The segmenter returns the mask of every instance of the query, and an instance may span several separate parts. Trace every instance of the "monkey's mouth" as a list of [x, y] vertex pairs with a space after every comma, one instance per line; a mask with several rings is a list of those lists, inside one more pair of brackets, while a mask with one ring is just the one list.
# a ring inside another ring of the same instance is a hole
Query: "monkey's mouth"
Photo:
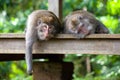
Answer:
[[85, 25], [84, 24], [78, 27], [78, 33], [89, 34], [89, 31]]
[[48, 40], [54, 37], [54, 35], [50, 34], [47, 36], [46, 36], [45, 40]]

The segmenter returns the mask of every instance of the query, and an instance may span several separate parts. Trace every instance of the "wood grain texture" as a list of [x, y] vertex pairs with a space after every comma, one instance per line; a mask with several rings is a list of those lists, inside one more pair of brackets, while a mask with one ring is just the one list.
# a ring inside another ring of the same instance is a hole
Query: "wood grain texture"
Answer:
[[33, 80], [72, 80], [73, 68], [73, 64], [70, 62], [34, 62], [33, 65]]
[[[33, 54], [110, 54], [119, 55], [120, 53], [120, 34], [94, 34], [87, 37], [83, 39], [78, 39], [73, 36], [75, 35], [65, 34], [59, 34], [57, 37], [52, 39], [48, 41], [39, 41], [35, 43], [34, 42], [33, 50]], [[25, 43], [24, 34], [0, 34], [0, 54], [24, 54], [25, 52]]]
[[[83, 39], [120, 39], [120, 34], [92, 34], [90, 35]], [[0, 37], [1, 39], [6, 38], [11, 38], [11, 39], [15, 38], [16, 39], [17, 38], [19, 39], [22, 38], [20, 39], [25, 38], [25, 34], [23, 33], [24, 34], [19, 34], [15, 33], [17, 34], [13, 33], [0, 33]], [[77, 37], [76, 37], [72, 34], [59, 34], [53, 39], [77, 39]]]

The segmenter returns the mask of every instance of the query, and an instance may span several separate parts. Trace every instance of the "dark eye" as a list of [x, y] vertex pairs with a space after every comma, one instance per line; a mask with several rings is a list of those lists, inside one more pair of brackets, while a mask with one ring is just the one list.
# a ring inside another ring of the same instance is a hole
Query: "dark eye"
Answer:
[[49, 30], [50, 29], [53, 27], [49, 26]]
[[82, 18], [83, 20], [83, 16], [79, 16], [80, 21]]
[[40, 31], [39, 29], [39, 32], [43, 32], [42, 28]]
[[41, 21], [39, 19], [37, 22], [37, 25], [40, 25], [41, 23]]
[[54, 28], [50, 26], [49, 29], [50, 30], [52, 30]]
[[38, 31], [40, 32], [45, 32], [47, 30], [43, 28]]

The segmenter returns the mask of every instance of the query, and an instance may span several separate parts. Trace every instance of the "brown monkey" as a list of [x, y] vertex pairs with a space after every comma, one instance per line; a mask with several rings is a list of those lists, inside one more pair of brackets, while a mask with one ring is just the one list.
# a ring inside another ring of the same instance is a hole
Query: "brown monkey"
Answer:
[[75, 35], [79, 38], [83, 38], [90, 34], [102, 34], [107, 33], [105, 34], [109, 33], [109, 30], [99, 21], [90, 13], [86, 11], [80, 10], [76, 11], [75, 11], [70, 14], [67, 16], [66, 17], [63, 23], [64, 29], [64, 33], [73, 34], [77, 34]]
[[32, 49], [33, 43], [37, 40], [48, 40], [53, 37], [58, 33], [60, 32], [61, 28], [61, 24], [59, 20], [56, 16], [56, 15], [49, 11], [45, 10], [37, 10], [33, 12], [29, 15], [27, 22], [26, 33], [25, 37], [26, 41], [26, 50], [25, 57], [27, 65], [27, 72], [28, 74], [32, 74]]

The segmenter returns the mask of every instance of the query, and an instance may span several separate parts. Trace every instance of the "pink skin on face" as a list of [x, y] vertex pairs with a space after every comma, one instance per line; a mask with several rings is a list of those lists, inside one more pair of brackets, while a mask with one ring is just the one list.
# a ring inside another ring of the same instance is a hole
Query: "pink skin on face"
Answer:
[[44, 33], [44, 35], [47, 39], [49, 31], [49, 27], [47, 26], [45, 27], [43, 27]]
[[80, 27], [79, 25], [78, 32], [78, 33], [89, 34], [89, 30], [85, 27], [83, 26], [85, 25], [81, 25]]

